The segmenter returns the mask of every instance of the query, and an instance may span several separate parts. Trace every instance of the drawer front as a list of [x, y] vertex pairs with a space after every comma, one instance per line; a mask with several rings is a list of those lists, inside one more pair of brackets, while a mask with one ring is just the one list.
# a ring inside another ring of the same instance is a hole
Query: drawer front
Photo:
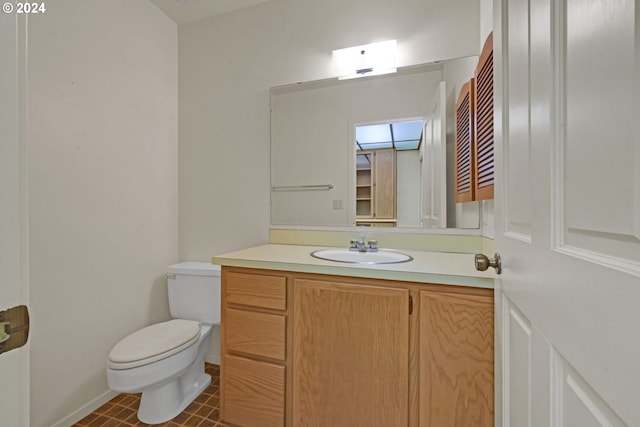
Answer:
[[225, 328], [225, 351], [230, 352], [236, 351], [269, 358], [281, 361], [285, 361], [286, 337], [286, 320], [285, 316], [274, 314], [258, 313], [230, 308], [226, 309]]
[[234, 272], [230, 272], [225, 275], [224, 291], [225, 299], [227, 304], [238, 304], [282, 311], [286, 310], [286, 277]]
[[283, 427], [285, 420], [285, 367], [280, 365], [257, 361], [235, 356], [225, 355], [223, 362], [222, 388], [221, 413], [222, 419], [227, 423], [249, 427]]

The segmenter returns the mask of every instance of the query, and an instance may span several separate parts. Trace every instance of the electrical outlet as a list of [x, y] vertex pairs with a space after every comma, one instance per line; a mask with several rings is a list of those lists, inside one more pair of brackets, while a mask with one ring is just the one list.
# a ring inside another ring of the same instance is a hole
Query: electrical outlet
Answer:
[[336, 210], [342, 210], [343, 208], [343, 200], [333, 200], [333, 209]]

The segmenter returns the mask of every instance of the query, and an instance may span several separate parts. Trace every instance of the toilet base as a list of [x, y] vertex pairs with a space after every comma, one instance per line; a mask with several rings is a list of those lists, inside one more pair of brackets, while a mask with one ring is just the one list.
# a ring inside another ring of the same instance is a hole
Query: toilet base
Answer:
[[205, 373], [205, 353], [209, 348], [211, 340], [211, 325], [201, 325], [201, 340], [196, 344], [198, 349], [196, 358], [182, 373], [171, 377], [170, 381], [162, 383], [157, 387], [143, 390], [137, 416], [139, 420], [147, 424], [159, 424], [170, 420], [178, 415], [201, 393], [211, 384], [211, 376]]
[[147, 390], [142, 393], [141, 400], [137, 416], [140, 421], [149, 424], [159, 424], [170, 420], [178, 415], [203, 391], [208, 387], [211, 382], [211, 376], [201, 371], [199, 375], [195, 378], [191, 377], [192, 381], [187, 381], [188, 374], [183, 377], [170, 382], [152, 390]]

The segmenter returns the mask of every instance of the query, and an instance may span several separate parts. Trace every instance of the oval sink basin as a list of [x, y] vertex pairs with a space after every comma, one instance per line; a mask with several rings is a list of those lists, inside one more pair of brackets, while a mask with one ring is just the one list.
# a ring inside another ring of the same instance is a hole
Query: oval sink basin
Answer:
[[384, 250], [380, 250], [376, 252], [364, 252], [352, 251], [348, 249], [325, 249], [312, 252], [311, 256], [321, 259], [338, 262], [364, 264], [388, 264], [409, 262], [414, 259], [410, 256], [402, 253]]

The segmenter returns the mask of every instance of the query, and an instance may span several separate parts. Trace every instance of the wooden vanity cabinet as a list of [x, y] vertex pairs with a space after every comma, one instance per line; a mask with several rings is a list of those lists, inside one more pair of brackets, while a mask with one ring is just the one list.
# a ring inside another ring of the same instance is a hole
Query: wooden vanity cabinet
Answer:
[[493, 290], [489, 289], [325, 275], [223, 267], [222, 280], [222, 330], [221, 417], [225, 422], [242, 427], [275, 426], [300, 427], [312, 426], [447, 427], [488, 427], [494, 424], [493, 401]]
[[246, 427], [285, 427], [286, 367], [287, 291], [287, 278], [281, 275], [264, 272], [258, 273], [251, 270], [230, 271], [227, 267], [222, 269], [221, 362], [222, 367], [220, 378], [221, 385], [220, 410], [222, 419], [231, 424]]

